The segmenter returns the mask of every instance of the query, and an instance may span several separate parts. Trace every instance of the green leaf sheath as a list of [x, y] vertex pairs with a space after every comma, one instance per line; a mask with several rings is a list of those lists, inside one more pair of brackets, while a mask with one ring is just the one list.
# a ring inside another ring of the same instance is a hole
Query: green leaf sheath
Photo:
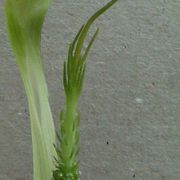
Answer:
[[41, 31], [44, 20], [45, 15], [50, 2], [49, 0], [6, 0], [5, 9], [7, 29], [10, 42], [15, 55], [16, 59], [24, 85], [28, 101], [31, 123], [32, 140], [33, 150], [33, 160], [34, 176], [34, 180], [50, 180], [52, 177], [52, 172], [54, 169], [53, 156], [56, 156], [56, 153], [54, 149], [53, 145], [55, 141], [55, 133], [54, 126], [48, 100], [48, 92], [46, 83], [41, 62], [40, 44], [41, 42]]
[[53, 173], [54, 177], [54, 180], [79, 180], [79, 165], [77, 161], [77, 157], [79, 150], [79, 126], [80, 116], [77, 110], [78, 102], [80, 94], [82, 89], [84, 76], [86, 67], [86, 59], [88, 54], [99, 31], [98, 28], [89, 43], [88, 47], [82, 52], [84, 44], [84, 41], [92, 24], [95, 20], [97, 18], [115, 3], [118, 0], [113, 0], [107, 4], [99, 10], [81, 27], [74, 40], [69, 46], [68, 55], [67, 61], [64, 62], [64, 66], [63, 79], [64, 87], [66, 98], [66, 106], [65, 110], [61, 111], [59, 133], [57, 133], [57, 139], [58, 141], [55, 147], [58, 157], [54, 159], [56, 159], [56, 169]]

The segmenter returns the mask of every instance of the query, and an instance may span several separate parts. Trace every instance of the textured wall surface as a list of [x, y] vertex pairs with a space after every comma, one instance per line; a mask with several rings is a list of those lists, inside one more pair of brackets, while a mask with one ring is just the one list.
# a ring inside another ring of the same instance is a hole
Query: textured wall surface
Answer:
[[[81, 114], [81, 149], [80, 156], [82, 176], [81, 180], [180, 180], [180, 32], [180, 0], [120, 0], [115, 6], [98, 20], [91, 31], [100, 26], [100, 33], [89, 57], [85, 84], [79, 107]], [[32, 159], [30, 125], [25, 94], [16, 64], [8, 45], [4, 26], [3, 1], [1, 0], [0, 5], [0, 180], [32, 180]], [[57, 122], [59, 110], [64, 106], [64, 98], [62, 84], [62, 65], [67, 53], [67, 47], [82, 23], [99, 7], [105, 4], [108, 0], [71, 0], [54, 0], [48, 12], [42, 35], [42, 47], [44, 68], [50, 93], [50, 100], [55, 122]]]

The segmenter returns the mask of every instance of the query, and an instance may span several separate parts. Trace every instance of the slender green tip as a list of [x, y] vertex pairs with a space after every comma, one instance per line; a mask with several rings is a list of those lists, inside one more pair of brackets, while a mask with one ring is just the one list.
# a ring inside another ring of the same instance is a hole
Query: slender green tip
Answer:
[[86, 23], [81, 27], [74, 40], [70, 45], [69, 48], [68, 54], [68, 58], [67, 62], [64, 63], [64, 74], [63, 79], [65, 92], [67, 97], [72, 95], [78, 98], [81, 92], [83, 84], [84, 77], [86, 66], [86, 62], [87, 56], [98, 34], [99, 30], [98, 28], [97, 30], [90, 41], [88, 46], [85, 50], [85, 53], [83, 53], [83, 48], [85, 39], [91, 26], [96, 19], [107, 10], [115, 3], [119, 0], [112, 0], [103, 7], [100, 9], [90, 17]]

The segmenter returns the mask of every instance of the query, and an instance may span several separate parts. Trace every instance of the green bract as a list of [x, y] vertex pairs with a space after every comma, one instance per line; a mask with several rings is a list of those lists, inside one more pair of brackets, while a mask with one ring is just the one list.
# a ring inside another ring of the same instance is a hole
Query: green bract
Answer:
[[33, 153], [34, 180], [50, 180], [52, 176], [52, 172], [54, 168], [53, 161], [53, 156], [56, 156], [53, 144], [55, 140], [54, 126], [48, 100], [48, 95], [47, 88], [42, 68], [40, 50], [41, 30], [46, 12], [50, 2], [49, 0], [6, 0], [5, 8], [6, 18], [8, 33], [12, 48], [16, 57], [16, 61], [18, 65], [24, 85], [28, 100], [31, 122]]

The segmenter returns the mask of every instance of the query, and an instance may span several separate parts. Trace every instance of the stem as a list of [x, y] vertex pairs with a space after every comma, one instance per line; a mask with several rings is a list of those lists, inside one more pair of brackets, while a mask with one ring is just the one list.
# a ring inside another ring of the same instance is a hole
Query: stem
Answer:
[[53, 160], [53, 156], [55, 156], [55, 151], [53, 145], [55, 141], [54, 125], [50, 108], [48, 100], [48, 93], [44, 75], [41, 63], [41, 58], [38, 51], [31, 47], [27, 49], [23, 68], [20, 67], [21, 74], [23, 81], [28, 100], [29, 110], [31, 122], [32, 139], [33, 149], [33, 160], [34, 176], [34, 180], [50, 180], [52, 176], [52, 170], [54, 169]]
[[76, 134], [80, 132], [78, 132], [78, 127], [74, 127], [76, 126], [77, 110], [77, 101], [76, 101], [73, 99], [68, 99], [66, 104], [66, 108], [65, 113], [63, 126], [66, 133], [65, 134], [64, 138], [65, 146], [63, 145], [61, 146], [62, 154], [66, 155], [63, 157], [64, 161], [63, 163], [67, 170], [72, 168], [74, 163], [76, 163], [75, 160], [76, 157], [73, 155], [70, 154], [74, 153], [76, 153], [72, 151], [74, 151], [74, 147], [78, 146], [76, 143]]

